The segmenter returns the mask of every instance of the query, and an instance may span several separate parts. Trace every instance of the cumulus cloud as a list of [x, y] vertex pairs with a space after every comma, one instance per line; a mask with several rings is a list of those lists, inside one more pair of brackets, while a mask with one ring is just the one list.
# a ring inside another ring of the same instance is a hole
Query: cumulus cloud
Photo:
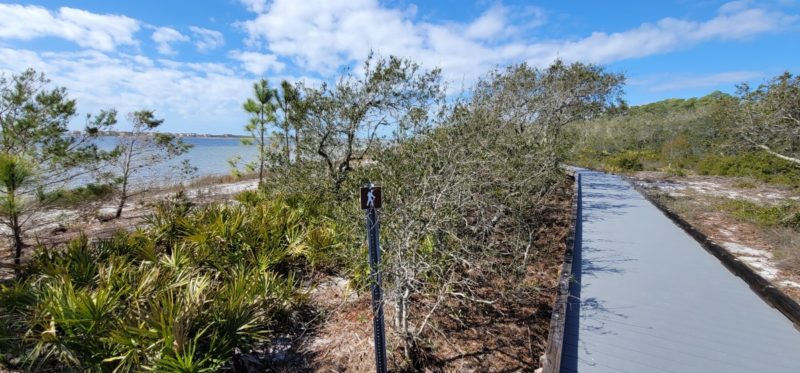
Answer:
[[0, 39], [12, 39], [29, 40], [42, 37], [53, 37], [62, 38], [73, 42], [82, 47], [105, 51], [112, 51], [119, 45], [137, 45], [134, 35], [139, 29], [141, 24], [136, 20], [122, 15], [100, 14], [93, 13], [83, 10], [66, 7], [59, 8], [58, 12], [52, 13], [44, 7], [29, 5], [7, 4], [0, 4]]
[[173, 28], [165, 27], [159, 27], [152, 35], [152, 40], [156, 43], [158, 52], [167, 55], [173, 55], [178, 53], [172, 48], [172, 43], [181, 42], [185, 42], [189, 40], [189, 38]]
[[668, 18], [664, 18], [653, 24], [644, 24], [635, 29], [611, 34], [597, 32], [583, 39], [569, 42], [541, 44], [529, 46], [526, 52], [528, 59], [537, 63], [551, 60], [555, 57], [552, 51], [556, 51], [559, 56], [569, 60], [578, 60], [599, 63], [609, 63], [626, 59], [642, 57], [664, 53], [711, 40], [727, 40], [744, 39], [768, 32], [778, 31], [796, 22], [799, 17], [761, 8], [750, 8], [723, 6], [715, 17], [703, 22], [697, 22]]
[[195, 41], [195, 45], [198, 51], [205, 52], [224, 46], [224, 37], [221, 32], [200, 27], [192, 26], [191, 25], [190, 30], [194, 35]]
[[[33, 67], [53, 80], [53, 84], [68, 87], [70, 97], [77, 99], [79, 110], [83, 113], [96, 112], [101, 109], [114, 107], [123, 113], [144, 108], [153, 109], [166, 119], [165, 130], [208, 132], [235, 132], [239, 127], [228, 125], [246, 122], [239, 107], [249, 94], [252, 81], [241, 76], [224, 64], [214, 63], [189, 63], [163, 59], [155, 60], [140, 55], [110, 54], [91, 50], [70, 53], [38, 52], [0, 47], [0, 73], [15, 74], [29, 67]], [[74, 123], [77, 127], [83, 123]]]
[[230, 57], [241, 62], [244, 68], [248, 71], [256, 75], [261, 75], [268, 71], [280, 72], [285, 68], [285, 64], [279, 61], [277, 56], [273, 54], [264, 54], [256, 52], [249, 52], [233, 51], [229, 53]]
[[799, 17], [742, 1], [722, 5], [715, 16], [701, 22], [666, 17], [654, 23], [646, 23], [630, 30], [614, 33], [596, 32], [586, 37], [566, 40], [531, 41], [519, 32], [541, 25], [545, 19], [544, 13], [536, 7], [512, 9], [499, 5], [493, 6], [472, 22], [464, 23], [418, 21], [413, 12], [383, 6], [376, 0], [325, 0], [309, 1], [276, 0], [259, 6], [255, 18], [239, 24], [247, 34], [249, 44], [289, 59], [302, 68], [325, 75], [335, 72], [338, 67], [361, 60], [372, 50], [382, 54], [395, 54], [441, 67], [450, 80], [472, 79], [492, 66], [523, 61], [539, 66], [547, 65], [557, 58], [596, 63], [607, 63], [664, 53], [711, 40], [734, 40], [750, 38], [768, 32], [775, 32], [795, 23]]
[[424, 41], [422, 31], [399, 10], [383, 8], [374, 0], [293, 1], [278, 0], [271, 2], [265, 12], [254, 19], [240, 24], [248, 34], [251, 44], [266, 42], [273, 53], [294, 58], [295, 62], [310, 70], [333, 72], [341, 65], [365, 57], [371, 48], [379, 50], [383, 53], [407, 54], [406, 51], [418, 50]]
[[468, 26], [465, 33], [467, 37], [479, 39], [489, 39], [497, 36], [507, 28], [506, 21], [506, 8], [499, 5], [497, 5], [491, 8]]
[[[41, 52], [0, 47], [0, 74], [17, 74], [27, 68], [32, 67], [50, 77], [55, 85], [67, 87], [70, 97], [76, 99], [80, 113], [95, 113], [102, 109], [115, 108], [123, 113], [146, 108], [156, 110], [159, 116], [165, 119], [164, 131], [211, 133], [240, 133], [247, 119], [240, 106], [252, 93], [253, 80], [227, 64], [210, 62], [194, 63], [120, 53], [109, 53], [93, 50], [85, 50], [77, 52]], [[285, 79], [289, 81], [302, 81], [315, 85], [321, 84], [318, 80], [302, 76], [269, 74], [269, 80], [275, 82]], [[82, 119], [72, 124], [76, 129], [83, 125]], [[121, 128], [126, 128], [127, 123], [120, 123]]]

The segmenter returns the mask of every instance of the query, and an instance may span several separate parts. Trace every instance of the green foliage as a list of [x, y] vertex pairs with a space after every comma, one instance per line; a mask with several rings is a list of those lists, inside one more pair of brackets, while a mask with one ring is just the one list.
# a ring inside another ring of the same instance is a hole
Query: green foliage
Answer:
[[316, 161], [325, 168], [327, 181], [336, 193], [341, 193], [349, 175], [359, 164], [373, 158], [388, 141], [382, 133], [394, 132], [395, 138], [406, 138], [430, 127], [435, 119], [444, 99], [444, 89], [440, 69], [425, 70], [418, 63], [391, 55], [387, 58], [375, 57], [371, 54], [363, 64], [363, 70], [359, 75], [349, 70], [332, 85], [323, 84], [319, 87], [303, 87], [304, 99], [304, 144], [299, 148], [306, 149], [305, 156]]
[[236, 361], [269, 339], [276, 323], [291, 317], [290, 310], [302, 303], [305, 296], [298, 292], [295, 273], [316, 270], [331, 265], [333, 253], [344, 246], [336, 224], [317, 209], [304, 207], [308, 202], [298, 198], [270, 197], [249, 192], [239, 197], [244, 203], [196, 208], [180, 200], [159, 205], [144, 227], [132, 233], [121, 233], [110, 239], [91, 242], [85, 237], [73, 241], [59, 250], [47, 249], [37, 250], [20, 279], [0, 286], [0, 344], [5, 352], [22, 359], [20, 368], [36, 370], [112, 371], [138, 371], [142, 370], [200, 372], [231, 368]]
[[88, 202], [103, 200], [111, 196], [115, 191], [116, 187], [110, 184], [89, 183], [85, 185], [70, 189], [61, 189], [52, 191], [52, 192], [40, 195], [40, 199], [53, 201], [52, 204], [62, 206], [73, 206]]
[[0, 185], [5, 189], [6, 193], [0, 195], [0, 211], [3, 214], [12, 218], [18, 215], [21, 210], [24, 210], [24, 201], [20, 201], [20, 197], [18, 195], [18, 191], [31, 183], [33, 168], [26, 160], [16, 155], [4, 154], [0, 153]]
[[69, 99], [65, 88], [46, 89], [49, 82], [44, 76], [30, 69], [20, 74], [9, 77], [0, 74], [0, 202], [2, 206], [0, 213], [0, 223], [9, 227], [15, 254], [15, 264], [19, 264], [23, 249], [26, 245], [23, 241], [27, 222], [31, 220], [29, 215], [54, 201], [41, 197], [62, 188], [73, 178], [86, 171], [85, 167], [91, 167], [100, 157], [100, 153], [91, 140], [101, 128], [108, 126], [110, 118], [104, 115], [87, 119], [87, 128], [81, 135], [74, 135], [67, 126], [77, 113], [75, 101]]
[[[396, 57], [369, 59], [364, 63], [364, 74], [346, 73], [335, 85], [273, 91], [264, 79], [254, 85], [254, 96], [242, 106], [251, 115], [247, 129], [259, 148], [259, 191], [242, 193], [230, 204], [198, 208], [182, 199], [155, 205], [154, 212], [138, 230], [95, 242], [82, 238], [56, 250], [38, 250], [17, 282], [0, 286], [0, 312], [2, 345], [23, 362], [14, 366], [33, 370], [120, 371], [228, 371], [259, 344], [270, 339], [277, 323], [286, 322], [305, 296], [298, 291], [296, 275], [316, 271], [336, 271], [349, 277], [356, 291], [370, 284], [363, 235], [363, 216], [353, 192], [367, 180], [385, 186], [382, 242], [388, 299], [397, 306], [396, 329], [403, 341], [407, 358], [450, 308], [492, 303], [480, 294], [480, 284], [497, 276], [522, 275], [527, 264], [542, 253], [534, 242], [542, 224], [542, 201], [564, 177], [561, 167], [567, 146], [565, 131], [570, 124], [627, 110], [620, 98], [623, 76], [594, 65], [557, 62], [544, 70], [522, 64], [492, 71], [463, 97], [447, 105], [439, 69], [427, 71], [414, 62]], [[133, 115], [149, 131], [161, 123], [151, 115]], [[269, 123], [278, 124], [283, 133], [267, 139]], [[291, 164], [290, 130], [294, 129], [295, 163]], [[156, 143], [170, 141], [168, 137], [154, 136]], [[112, 111], [98, 116], [113, 120]]]
[[718, 205], [719, 208], [729, 212], [734, 216], [740, 219], [762, 226], [766, 227], [785, 226], [796, 230], [800, 230], [800, 206], [793, 204], [784, 204], [772, 206], [760, 204], [745, 200], [738, 199], [736, 200], [726, 200]]
[[590, 149], [584, 149], [584, 150], [574, 153], [572, 161], [574, 164], [585, 167], [602, 169], [611, 172], [634, 172], [652, 168], [656, 164], [660, 161], [660, 154], [653, 150], [627, 150], [616, 153], [611, 153], [603, 151], [597, 151]]
[[746, 83], [739, 85], [736, 100], [731, 103], [728, 108], [731, 113], [730, 118], [736, 122], [736, 146], [745, 150], [759, 150], [781, 159], [793, 162], [800, 167], [800, 77], [786, 72], [753, 89]]
[[264, 179], [264, 171], [270, 155], [268, 152], [269, 148], [267, 131], [269, 123], [274, 123], [276, 119], [276, 105], [274, 101], [276, 94], [275, 90], [270, 88], [267, 80], [262, 79], [253, 84], [253, 89], [254, 97], [246, 100], [243, 105], [243, 110], [251, 117], [245, 127], [245, 129], [252, 137], [242, 139], [243, 145], [256, 145], [258, 149], [258, 158], [250, 168], [258, 170], [259, 180], [259, 187], [263, 187]]
[[794, 186], [800, 186], [800, 168], [790, 162], [777, 158], [762, 152], [751, 152], [734, 155], [715, 155], [711, 154], [703, 156], [697, 163], [695, 167], [698, 173], [705, 175], [712, 175], [742, 177], [751, 177], [761, 181], [769, 183], [782, 184]]
[[[685, 174], [688, 169], [702, 174], [752, 177], [765, 182], [800, 186], [800, 162], [797, 158], [800, 147], [800, 78], [786, 72], [753, 90], [746, 84], [741, 85], [736, 96], [715, 92], [701, 98], [683, 99], [670, 99], [631, 108], [625, 112], [615, 112], [611, 115], [573, 125], [569, 130], [576, 143], [572, 151], [573, 162], [584, 166], [612, 170], [637, 170], [640, 162], [644, 169], [660, 169], [668, 172]], [[640, 156], [638, 161], [633, 159], [635, 152], [660, 152], [659, 158], [650, 160]]]
[[640, 171], [644, 169], [643, 165], [640, 159], [641, 157], [641, 152], [631, 151], [627, 151], [622, 153], [613, 155], [608, 157], [605, 162], [609, 169], [613, 171]]

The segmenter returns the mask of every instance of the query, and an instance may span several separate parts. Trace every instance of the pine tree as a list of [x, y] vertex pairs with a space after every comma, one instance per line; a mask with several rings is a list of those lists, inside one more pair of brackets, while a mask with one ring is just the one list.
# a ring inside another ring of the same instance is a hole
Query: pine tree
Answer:
[[98, 134], [100, 129], [109, 125], [110, 116], [106, 113], [88, 119], [85, 131], [76, 134], [68, 130], [68, 125], [76, 115], [76, 100], [69, 99], [65, 87], [47, 89], [50, 80], [30, 69], [20, 74], [9, 77], [0, 76], [0, 222], [9, 228], [14, 251], [15, 266], [19, 267], [25, 243], [24, 238], [27, 225], [37, 213], [56, 200], [59, 190], [65, 188], [74, 180], [87, 172], [89, 166], [95, 165], [101, 154], [91, 140]]

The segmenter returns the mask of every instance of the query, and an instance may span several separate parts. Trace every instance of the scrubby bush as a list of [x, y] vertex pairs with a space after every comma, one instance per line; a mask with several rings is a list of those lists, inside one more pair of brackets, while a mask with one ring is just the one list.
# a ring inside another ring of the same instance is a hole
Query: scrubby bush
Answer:
[[800, 207], [795, 204], [788, 203], [777, 205], [765, 205], [745, 200], [738, 200], [727, 200], [719, 204], [720, 208], [729, 212], [734, 216], [743, 220], [766, 227], [771, 227], [782, 226], [798, 230], [800, 230]]
[[[631, 152], [651, 151], [660, 153], [660, 157], [652, 162], [653, 169], [664, 169], [670, 172], [685, 169], [708, 175], [752, 177], [765, 182], [800, 186], [800, 164], [795, 157], [800, 144], [797, 139], [798, 88], [800, 79], [788, 72], [754, 89], [745, 84], [741, 85], [736, 96], [715, 92], [698, 99], [670, 99], [613, 112], [601, 117], [573, 124], [569, 129], [575, 140], [571, 158], [575, 163], [592, 168], [604, 168], [614, 171], [636, 170], [638, 166]], [[652, 166], [640, 158], [646, 169]]]
[[121, 233], [109, 239], [91, 242], [85, 237], [71, 242], [60, 250], [38, 249], [18, 280], [0, 286], [0, 347], [13, 357], [11, 363], [23, 369], [60, 371], [137, 371], [146, 370], [191, 372], [212, 371], [240, 364], [256, 351], [260, 343], [269, 340], [275, 324], [289, 317], [289, 312], [303, 302], [303, 294], [297, 288], [297, 275], [324, 267], [331, 262], [332, 253], [343, 245], [335, 223], [292, 198], [270, 198], [248, 194], [239, 197], [244, 203], [196, 208], [180, 202], [160, 205], [145, 226], [132, 233]]
[[46, 199], [55, 201], [51, 204], [59, 206], [73, 206], [89, 202], [101, 201], [112, 195], [114, 191], [114, 186], [107, 184], [90, 183], [85, 185], [70, 189], [57, 190], [49, 193], [43, 193], [38, 196], [41, 199]]
[[783, 184], [795, 186], [800, 186], [800, 168], [790, 162], [782, 160], [765, 153], [759, 152], [754, 153], [745, 153], [734, 155], [707, 155], [700, 159], [696, 166], [698, 173], [705, 175], [736, 176], [751, 177], [769, 183]]
[[640, 171], [644, 169], [643, 165], [640, 159], [641, 155], [639, 152], [631, 151], [627, 151], [623, 153], [614, 155], [607, 158], [606, 162], [605, 162], [609, 169], [616, 171]]

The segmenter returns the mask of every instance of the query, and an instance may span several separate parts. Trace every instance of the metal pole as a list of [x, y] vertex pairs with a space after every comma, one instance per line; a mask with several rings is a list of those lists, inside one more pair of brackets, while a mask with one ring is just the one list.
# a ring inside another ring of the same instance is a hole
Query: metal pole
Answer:
[[380, 263], [379, 225], [377, 209], [373, 206], [369, 206], [366, 210], [366, 222], [368, 233], [369, 258], [372, 282], [371, 285], [374, 335], [376, 367], [376, 372], [381, 373], [387, 372], [384, 318], [381, 276]]

